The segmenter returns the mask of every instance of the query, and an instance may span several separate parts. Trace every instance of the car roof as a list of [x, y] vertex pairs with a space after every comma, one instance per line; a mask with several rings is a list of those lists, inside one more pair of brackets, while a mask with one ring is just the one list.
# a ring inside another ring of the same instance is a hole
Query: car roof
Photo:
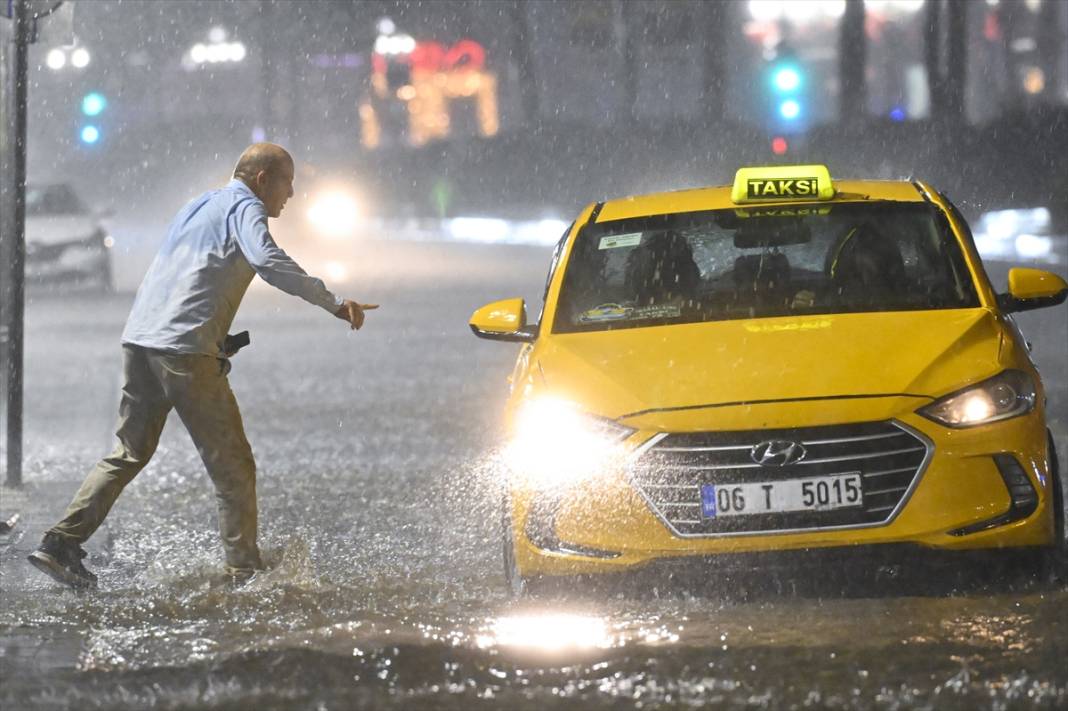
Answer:
[[[752, 205], [738, 205], [731, 200], [732, 185], [724, 185], [617, 198], [604, 202], [595, 222], [604, 222], [637, 217], [708, 210], [752, 207]], [[833, 199], [816, 202], [811, 200], [785, 200], [762, 204], [766, 205], [829, 204], [870, 200], [881, 200], [911, 202], [924, 202], [927, 198], [914, 183], [909, 181], [835, 180], [834, 185], [837, 192]]]

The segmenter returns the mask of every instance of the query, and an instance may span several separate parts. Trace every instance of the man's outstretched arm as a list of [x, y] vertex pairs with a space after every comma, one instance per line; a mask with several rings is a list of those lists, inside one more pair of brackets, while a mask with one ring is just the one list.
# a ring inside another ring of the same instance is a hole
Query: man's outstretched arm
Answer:
[[364, 304], [340, 298], [327, 289], [322, 280], [309, 275], [283, 250], [275, 243], [267, 228], [267, 215], [258, 203], [249, 203], [241, 207], [236, 216], [235, 238], [245, 258], [260, 277], [269, 284], [285, 292], [299, 297], [330, 312], [337, 317], [350, 323], [351, 328], [359, 329], [364, 321], [364, 311], [378, 307], [373, 304]]

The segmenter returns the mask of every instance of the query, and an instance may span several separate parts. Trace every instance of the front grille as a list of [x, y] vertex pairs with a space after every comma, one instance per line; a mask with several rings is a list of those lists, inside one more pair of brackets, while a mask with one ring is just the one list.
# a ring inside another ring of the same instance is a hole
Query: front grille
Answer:
[[[930, 445], [914, 433], [891, 421], [805, 428], [732, 432], [671, 433], [653, 438], [656, 442], [631, 463], [630, 476], [633, 484], [654, 511], [678, 536], [701, 536], [879, 525], [890, 521], [912, 488], [927, 461]], [[707, 484], [743, 484], [855, 473], [862, 473], [863, 506], [819, 511], [802, 511], [710, 518], [702, 516], [701, 486]], [[807, 450], [803, 460], [783, 466], [757, 464], [751, 455], [755, 445], [770, 441], [799, 442]]]

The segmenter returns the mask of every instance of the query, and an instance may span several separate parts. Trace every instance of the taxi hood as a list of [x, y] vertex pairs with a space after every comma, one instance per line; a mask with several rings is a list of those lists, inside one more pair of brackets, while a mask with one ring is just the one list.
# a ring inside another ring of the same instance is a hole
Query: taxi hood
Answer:
[[782, 400], [907, 394], [933, 399], [1004, 368], [1004, 328], [990, 310], [970, 309], [881, 313], [838, 314], [728, 321], [548, 336], [537, 355], [548, 391], [578, 403], [593, 412], [614, 418], [646, 410]]

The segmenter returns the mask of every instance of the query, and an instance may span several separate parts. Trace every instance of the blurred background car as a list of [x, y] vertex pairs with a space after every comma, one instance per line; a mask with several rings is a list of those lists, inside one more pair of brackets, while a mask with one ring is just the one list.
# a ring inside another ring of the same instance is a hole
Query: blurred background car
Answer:
[[65, 284], [89, 287], [101, 292], [111, 292], [113, 288], [111, 253], [113, 240], [100, 222], [102, 214], [91, 211], [79, 198], [70, 185], [63, 183], [28, 185], [26, 195], [26, 277], [29, 284]]

